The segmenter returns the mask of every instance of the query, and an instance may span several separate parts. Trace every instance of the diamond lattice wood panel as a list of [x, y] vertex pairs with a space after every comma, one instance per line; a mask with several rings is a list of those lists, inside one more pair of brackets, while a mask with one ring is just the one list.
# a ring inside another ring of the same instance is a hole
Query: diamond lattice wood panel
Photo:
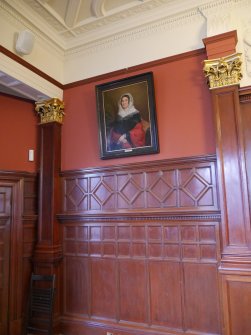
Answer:
[[121, 211], [159, 209], [167, 211], [180, 210], [218, 210], [218, 204], [216, 187], [215, 164], [214, 160], [210, 161], [190, 161], [188, 158], [185, 163], [162, 162], [156, 168], [156, 164], [143, 164], [131, 167], [123, 168], [119, 171], [115, 169], [108, 172], [100, 170], [92, 173], [83, 171], [81, 174], [73, 171], [69, 177], [65, 172], [62, 177], [64, 194], [63, 209], [64, 212], [80, 212]]

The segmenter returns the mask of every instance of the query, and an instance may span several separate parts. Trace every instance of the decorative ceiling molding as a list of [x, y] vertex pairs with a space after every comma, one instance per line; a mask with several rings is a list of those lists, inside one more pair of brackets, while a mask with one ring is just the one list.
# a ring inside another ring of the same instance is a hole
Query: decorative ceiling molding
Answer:
[[217, 34], [224, 33], [235, 29], [235, 16], [236, 12], [240, 6], [247, 5], [247, 1], [239, 0], [220, 0], [222, 1], [215, 2], [209, 5], [201, 6], [198, 8], [201, 13], [205, 18], [207, 22], [207, 37], [216, 35]]
[[[0, 0], [0, 27], [6, 28], [7, 34], [2, 34], [1, 40], [3, 46], [14, 53], [15, 34], [26, 28], [35, 34], [35, 47], [33, 53], [23, 58], [28, 62], [63, 84], [69, 83], [140, 64], [203, 47], [202, 39], [211, 34], [217, 35], [225, 30], [234, 29], [238, 30], [239, 44], [244, 49], [239, 51], [245, 53], [245, 62], [248, 75], [244, 78], [251, 77], [250, 34], [250, 22], [247, 14], [251, 12], [251, 0], [117, 0]], [[124, 59], [122, 54], [127, 46], [134, 49], [135, 55]], [[105, 57], [101, 65], [100, 57]], [[242, 15], [247, 15], [244, 21]], [[17, 77], [21, 82], [21, 76]], [[44, 86], [41, 92], [45, 92]], [[11, 77], [14, 72], [10, 71]]]
[[[35, 20], [36, 22], [37, 17], [42, 18], [43, 21], [50, 25], [51, 29], [53, 27], [55, 31], [59, 33], [60, 32], [66, 29], [67, 29], [67, 25], [65, 23], [64, 19], [54, 10], [47, 3], [43, 4], [42, 5], [39, 1], [33, 0], [20, 0], [20, 4], [24, 10], [28, 10], [32, 9], [33, 10], [33, 14], [36, 13], [36, 16], [28, 16], [29, 20], [34, 23]], [[10, 3], [10, 6], [13, 1], [9, 2], [9, 0], [6, 0]]]
[[67, 26], [72, 28], [74, 26], [77, 19], [80, 8], [81, 2], [81, 0], [69, 0], [68, 2], [67, 9], [65, 15], [65, 22]]
[[248, 76], [251, 77], [251, 19], [250, 22], [250, 28], [246, 29], [246, 31], [244, 33], [244, 50], [245, 54], [246, 70]]
[[66, 59], [74, 55], [78, 56], [78, 54], [87, 53], [94, 53], [100, 51], [100, 50], [109, 48], [123, 44], [129, 41], [135, 40], [152, 35], [156, 34], [160, 32], [173, 30], [197, 21], [204, 21], [204, 19], [198, 11], [199, 10], [195, 9], [180, 15], [178, 15], [159, 20], [153, 23], [144, 25], [137, 28], [120, 33], [114, 34], [106, 38], [103, 38], [99, 40], [95, 40], [94, 42], [89, 41], [83, 45], [76, 47], [70, 49], [65, 52]]
[[225, 12], [228, 8], [232, 8], [247, 5], [251, 0], [186, 0], [185, 2], [181, 0], [162, 0], [128, 1], [128, 5], [124, 5], [122, 0], [116, 0], [117, 7], [109, 10], [105, 10], [105, 0], [94, 0], [90, 1], [89, 16], [82, 19], [79, 17], [80, 7], [84, 0], [61, 0], [62, 5], [65, 9], [64, 17], [58, 13], [58, 8], [54, 8], [50, 5], [58, 1], [32, 0], [0, 0], [0, 6], [7, 11], [31, 30], [35, 31], [38, 36], [39, 30], [41, 35], [45, 36], [47, 40], [50, 40], [55, 47], [57, 46], [65, 51], [74, 49], [79, 50], [84, 45], [99, 41], [109, 38], [112, 34], [118, 36], [118, 34], [126, 35], [128, 31], [131, 36], [131, 30], [135, 30], [135, 37], [137, 29], [141, 31], [143, 26], [147, 30], [157, 27], [153, 22], [160, 21], [157, 26], [165, 25], [167, 30], [171, 22], [178, 20], [180, 21], [176, 23], [182, 25], [187, 23], [186, 17], [192, 12], [197, 11], [207, 19], [211, 14], [211, 21], [216, 23], [224, 19], [226, 24], [228, 17]]
[[31, 26], [33, 26], [33, 30], [39, 30], [49, 38], [53, 43], [66, 51], [73, 48], [77, 48], [92, 41], [97, 41], [115, 34], [121, 33], [153, 22], [167, 17], [171, 17], [198, 7], [198, 3], [202, 5], [216, 0], [186, 0], [186, 3], [182, 0], [153, 0], [137, 1], [128, 0], [126, 5], [124, 0], [116, 0], [117, 7], [109, 10], [105, 10], [105, 0], [91, 0], [90, 16], [86, 18], [77, 17], [80, 10], [81, 0], [73, 2], [70, 0], [62, 0], [62, 5], [67, 3], [66, 10], [70, 10], [71, 14], [68, 23], [70, 27], [66, 24], [65, 19], [67, 15], [63, 17], [54, 9], [49, 5], [51, 1], [31, 0], [0, 0], [1, 6], [14, 15], [18, 15]]
[[65, 9], [64, 17], [58, 13], [58, 8], [52, 8], [50, 4], [55, 2], [37, 0], [0, 0], [0, 5], [17, 19], [27, 26], [38, 35], [43, 36], [44, 39], [49, 40], [52, 47], [57, 47], [63, 50], [68, 55], [91, 49], [92, 44], [95, 52], [98, 45], [102, 48], [107, 42], [114, 45], [115, 41], [119, 42], [122, 39], [128, 39], [146, 36], [150, 31], [155, 32], [171, 29], [184, 25], [189, 24], [192, 20], [197, 19], [201, 16], [211, 24], [211, 31], [214, 31], [220, 23], [224, 21], [226, 26], [229, 22], [229, 9], [247, 5], [250, 0], [186, 0], [185, 2], [181, 0], [161, 0], [129, 1], [126, 6], [124, 0], [114, 0], [114, 8], [107, 10], [105, 8], [106, 0], [94, 0], [90, 1], [89, 16], [83, 17], [81, 6], [84, 4], [83, 0], [62, 0], [62, 5]]
[[93, 0], [91, 6], [91, 10], [94, 16], [98, 18], [98, 17], [102, 17], [105, 16], [104, 1], [105, 0]]

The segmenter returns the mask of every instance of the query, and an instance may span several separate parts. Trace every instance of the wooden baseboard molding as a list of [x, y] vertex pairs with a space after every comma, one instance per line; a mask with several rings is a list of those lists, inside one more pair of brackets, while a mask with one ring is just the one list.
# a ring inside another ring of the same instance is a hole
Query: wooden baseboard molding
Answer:
[[116, 335], [185, 335], [221, 335], [219, 334], [211, 334], [207, 332], [193, 331], [172, 328], [156, 327], [150, 326], [148, 327], [141, 324], [135, 324], [122, 321], [118, 323], [114, 322], [101, 320], [79, 319], [74, 316], [73, 318], [67, 317], [62, 317], [60, 325], [60, 334], [67, 335], [105, 335], [109, 334]]

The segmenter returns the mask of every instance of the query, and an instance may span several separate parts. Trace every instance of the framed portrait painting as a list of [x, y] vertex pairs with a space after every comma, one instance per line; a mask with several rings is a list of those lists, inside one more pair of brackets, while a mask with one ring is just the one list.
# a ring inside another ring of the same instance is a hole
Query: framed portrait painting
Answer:
[[99, 85], [96, 86], [96, 93], [97, 109], [99, 124], [99, 137], [101, 158], [104, 159], [137, 155], [159, 153], [157, 127], [155, 105], [153, 75], [151, 71], [143, 74]]

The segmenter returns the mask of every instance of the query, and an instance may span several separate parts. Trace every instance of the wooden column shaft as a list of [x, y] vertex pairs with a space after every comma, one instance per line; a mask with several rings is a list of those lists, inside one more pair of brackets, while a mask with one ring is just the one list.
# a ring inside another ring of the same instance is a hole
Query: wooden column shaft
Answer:
[[239, 100], [238, 85], [212, 90], [212, 95], [216, 135], [220, 197], [221, 201], [222, 221], [222, 248], [223, 258], [227, 255], [245, 256], [251, 256], [250, 241], [250, 221], [248, 199], [247, 181], [242, 128], [242, 123]]
[[53, 242], [58, 242], [59, 238], [58, 233], [58, 229], [55, 230], [57, 221], [55, 215], [55, 214], [59, 208], [59, 178], [61, 155], [61, 124], [55, 122], [40, 125], [41, 130], [41, 160], [40, 183], [40, 193], [39, 216], [39, 224], [38, 241], [41, 243], [53, 244]]
[[36, 109], [40, 115], [41, 119], [40, 130], [40, 168], [39, 191], [39, 209], [38, 232], [38, 241], [35, 248], [34, 259], [35, 268], [39, 271], [39, 263], [43, 268], [47, 266], [50, 270], [46, 272], [53, 272], [53, 265], [62, 259], [62, 247], [60, 239], [59, 223], [56, 216], [60, 208], [60, 178], [59, 176], [61, 164], [61, 125], [63, 114], [63, 103], [59, 100], [55, 98], [44, 102], [37, 103]]

